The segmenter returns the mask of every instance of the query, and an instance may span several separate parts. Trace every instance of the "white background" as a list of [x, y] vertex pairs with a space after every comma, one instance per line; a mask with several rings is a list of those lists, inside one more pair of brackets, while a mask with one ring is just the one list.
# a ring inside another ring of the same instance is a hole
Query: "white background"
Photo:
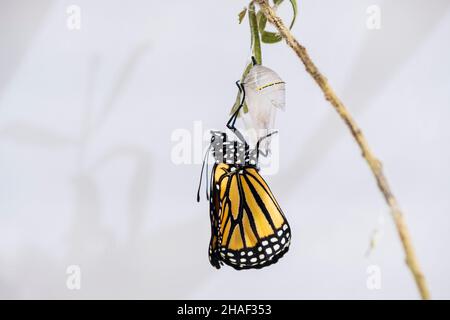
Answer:
[[[205, 129], [223, 127], [236, 94], [235, 82], [240, 76], [250, 53], [248, 21], [238, 26], [237, 15], [245, 1], [106, 1], [0, 0], [0, 298], [74, 298], [285, 299], [344, 298], [371, 299], [418, 298], [415, 285], [405, 263], [399, 239], [381, 195], [370, 172], [350, 134], [291, 50], [283, 43], [263, 46], [263, 63], [277, 71], [287, 84], [287, 110], [278, 116], [277, 126], [280, 130], [280, 173], [267, 178], [290, 222], [293, 235], [291, 250], [280, 262], [266, 269], [238, 272], [227, 267], [217, 271], [208, 264], [207, 251], [210, 230], [207, 202], [195, 203], [200, 164], [173, 165], [171, 134], [177, 129], [193, 130], [194, 121], [201, 120]], [[434, 298], [450, 298], [450, 232], [450, 125], [450, 2], [443, 0], [347, 1], [300, 0], [298, 21], [293, 31], [356, 118], [376, 154], [382, 159], [390, 183], [405, 213], [415, 245]], [[79, 264], [82, 273], [80, 290], [66, 289], [66, 267]], [[67, 7], [74, 4], [81, 8], [81, 31], [71, 31], [66, 27]], [[368, 30], [366, 8], [375, 4], [381, 7], [381, 30]], [[367, 268], [374, 264], [381, 268], [381, 290], [367, 289]], [[378, 228], [381, 233], [380, 242], [369, 257], [365, 256], [373, 230]], [[288, 21], [291, 15], [289, 4], [284, 4], [279, 13]]]

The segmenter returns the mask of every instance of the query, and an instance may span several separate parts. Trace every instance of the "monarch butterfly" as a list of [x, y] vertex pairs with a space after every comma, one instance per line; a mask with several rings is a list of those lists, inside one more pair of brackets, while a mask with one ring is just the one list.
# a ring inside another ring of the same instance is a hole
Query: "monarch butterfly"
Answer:
[[238, 270], [254, 268], [258, 269], [275, 263], [288, 251], [291, 238], [291, 232], [290, 227], [279, 205], [267, 184], [259, 173], [258, 162], [261, 142], [276, 132], [269, 133], [258, 140], [255, 148], [251, 149], [243, 136], [235, 126], [236, 119], [245, 101], [245, 90], [243, 85], [237, 82], [238, 89], [244, 94], [239, 107], [229, 120], [227, 126], [236, 136], [239, 140], [230, 141], [226, 133], [218, 131], [212, 131], [211, 143], [203, 162], [197, 199], [198, 202], [205, 161], [211, 149], [215, 160], [210, 181], [209, 194], [208, 193], [208, 178], [206, 178], [207, 184], [207, 199], [209, 197], [211, 230], [211, 237], [209, 247], [209, 258], [211, 265], [219, 269], [224, 263]]

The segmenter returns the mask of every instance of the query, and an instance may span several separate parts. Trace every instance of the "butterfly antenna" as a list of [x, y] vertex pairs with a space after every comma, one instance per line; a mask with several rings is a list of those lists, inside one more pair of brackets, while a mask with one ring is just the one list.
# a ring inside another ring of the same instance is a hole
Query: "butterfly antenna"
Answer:
[[[205, 162], [206, 164], [206, 171], [208, 171], [208, 166], [207, 157], [211, 148], [211, 143], [205, 153], [202, 165], [202, 167], [199, 181], [199, 185], [197, 195], [197, 202], [200, 202], [200, 191], [202, 182], [203, 174], [205, 167]], [[209, 201], [208, 188], [208, 172], [206, 172], [206, 196]]]

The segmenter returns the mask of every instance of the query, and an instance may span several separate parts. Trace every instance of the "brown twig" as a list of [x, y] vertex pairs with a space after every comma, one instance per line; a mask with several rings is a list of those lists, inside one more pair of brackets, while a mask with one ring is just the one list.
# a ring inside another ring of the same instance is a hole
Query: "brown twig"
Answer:
[[311, 59], [305, 48], [295, 39], [289, 30], [268, 3], [267, 0], [255, 0], [258, 4], [269, 22], [273, 24], [289, 46], [291, 47], [303, 63], [308, 73], [312, 76], [323, 92], [326, 98], [332, 105], [346, 124], [357, 143], [362, 151], [362, 155], [367, 162], [389, 207], [406, 255], [406, 263], [413, 275], [422, 299], [430, 299], [430, 295], [424, 275], [421, 269], [413, 247], [411, 237], [407, 227], [405, 219], [391, 190], [382, 169], [382, 165], [372, 152], [362, 132], [345, 106], [340, 100], [335, 93], [324, 76], [320, 72]]

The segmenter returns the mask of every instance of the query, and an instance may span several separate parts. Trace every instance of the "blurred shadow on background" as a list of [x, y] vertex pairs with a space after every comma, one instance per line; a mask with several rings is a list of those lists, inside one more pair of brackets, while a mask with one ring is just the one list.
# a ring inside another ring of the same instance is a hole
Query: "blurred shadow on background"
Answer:
[[[44, 283], [33, 284], [29, 290], [22, 287], [14, 291], [1, 292], [2, 296], [9, 298], [15, 295], [19, 297], [59, 297], [65, 282], [65, 269], [68, 263], [79, 263], [88, 276], [95, 276], [87, 282], [93, 284], [87, 294], [112, 297], [121, 296], [147, 296], [157, 297], [171, 292], [166, 283], [175, 281], [186, 288], [185, 293], [195, 287], [198, 280], [186, 278], [180, 274], [179, 278], [173, 279], [174, 272], [166, 261], [173, 261], [173, 255], [177, 256], [181, 265], [195, 268], [204, 263], [204, 258], [193, 259], [191, 250], [184, 250], [183, 245], [174, 241], [184, 234], [185, 239], [192, 239], [190, 224], [198, 224], [196, 220], [188, 222], [181, 229], [178, 225], [150, 235], [144, 235], [141, 230], [148, 215], [148, 204], [152, 169], [150, 152], [141, 147], [133, 145], [121, 145], [113, 146], [97, 159], [87, 156], [100, 127], [107, 127], [109, 117], [118, 105], [116, 102], [132, 78], [137, 66], [146, 53], [149, 46], [148, 42], [137, 46], [119, 69], [118, 76], [113, 82], [103, 105], [98, 108], [99, 112], [95, 113], [96, 78], [101, 65], [101, 57], [94, 55], [90, 58], [84, 108], [79, 108], [83, 112], [79, 138], [68, 137], [48, 128], [42, 128], [30, 123], [9, 123], [0, 128], [0, 139], [5, 139], [23, 145], [35, 145], [47, 149], [74, 148], [78, 165], [72, 181], [74, 190], [74, 211], [67, 235], [68, 249], [64, 258], [60, 260], [44, 254], [37, 256], [38, 249], [32, 246], [17, 249], [16, 258], [8, 267], [12, 271], [18, 264], [22, 266], [24, 261], [39, 268], [35, 274], [46, 274], [46, 270], [52, 270], [52, 274], [61, 274], [61, 280], [46, 276]], [[113, 170], [107, 165], [123, 157], [131, 159], [134, 164], [129, 186], [126, 192], [127, 209], [124, 213], [128, 222], [128, 237], [125, 242], [119, 242], [115, 233], [102, 219], [102, 191], [96, 180], [96, 174], [103, 170]], [[7, 277], [12, 283], [23, 284], [29, 270], [21, 269], [13, 272]], [[115, 281], [111, 284], [111, 274], [116, 275]], [[104, 272], [105, 268], [109, 268], [108, 273]], [[206, 255], [206, 249], [200, 253]], [[39, 292], [32, 291], [39, 287]], [[172, 267], [179, 268], [179, 264]], [[134, 288], [139, 288], [135, 293]]]
[[31, 124], [22, 122], [15, 122], [0, 128], [0, 139], [6, 139], [15, 143], [23, 145], [34, 145], [44, 147], [50, 149], [54, 148], [59, 149], [65, 147], [74, 147], [79, 141], [58, 132]]
[[43, 21], [53, 2], [53, 0], [30, 1], [26, 0], [1, 0], [0, 19], [0, 98], [3, 89], [13, 75], [15, 71], [20, 64], [22, 58], [25, 53]]
[[[74, 183], [76, 198], [73, 219], [69, 235], [70, 249], [66, 259], [81, 264], [90, 277], [96, 277], [89, 282], [97, 284], [91, 287], [90, 297], [121, 297], [160, 298], [164, 296], [170, 297], [173, 291], [171, 286], [176, 285], [181, 298], [199, 284], [199, 277], [186, 277], [185, 273], [175, 272], [181, 268], [198, 268], [205, 263], [206, 249], [197, 252], [203, 256], [197, 259], [191, 250], [185, 248], [190, 241], [199, 241], [193, 248], [203, 248], [201, 236], [191, 234], [200, 219], [194, 219], [185, 223], [154, 232], [149, 235], [144, 234], [142, 228], [147, 214], [152, 169], [151, 162], [151, 154], [138, 146], [128, 145], [114, 146], [101, 157], [87, 165], [86, 154], [91, 141], [101, 127], [107, 125], [107, 120], [117, 106], [116, 102], [132, 77], [140, 61], [148, 51], [149, 43], [144, 43], [136, 48], [119, 70], [118, 77], [113, 83], [98, 116], [94, 120], [93, 111], [93, 100], [95, 92], [95, 80], [101, 60], [97, 57], [92, 58], [86, 92], [86, 105], [80, 140], [79, 171], [75, 176]], [[102, 205], [101, 191], [95, 181], [95, 174], [103, 170], [109, 170], [106, 165], [124, 157], [133, 159], [134, 169], [130, 179], [131, 183], [127, 192], [128, 208], [126, 214], [128, 221], [128, 239], [123, 243], [118, 242], [112, 231], [101, 220]], [[185, 243], [178, 243], [177, 239], [186, 239]], [[174, 256], [180, 264], [173, 264]], [[107, 267], [109, 272], [104, 272]]]
[[122, 93], [136, 70], [136, 68], [141, 60], [150, 49], [150, 42], [145, 42], [135, 48], [120, 69], [118, 76], [111, 88], [110, 94], [107, 97], [103, 107], [96, 123], [94, 123], [95, 129], [100, 128], [114, 109], [118, 98]]
[[[157, 229], [145, 235], [141, 233], [135, 241], [122, 244], [110, 241], [96, 252], [86, 252], [70, 260], [82, 265], [84, 283], [89, 284], [89, 291], [79, 293], [85, 298], [122, 298], [127, 299], [138, 298], [143, 299], [185, 298], [205, 282], [208, 276], [207, 272], [198, 272], [205, 268], [205, 262], [207, 258], [207, 244], [202, 234], [193, 232], [203, 220], [203, 216], [196, 214], [194, 219], [190, 219], [186, 222]], [[90, 243], [89, 248], [95, 247], [95, 243]], [[192, 273], [196, 276], [188, 276]]]
[[127, 217], [130, 221], [129, 225], [130, 229], [128, 235], [134, 238], [141, 225], [147, 202], [146, 200], [150, 184], [150, 156], [149, 152], [137, 146], [128, 145], [114, 146], [98, 159], [88, 160], [87, 155], [99, 127], [107, 124], [107, 119], [117, 106], [116, 102], [132, 77], [136, 67], [147, 51], [150, 43], [146, 42], [135, 48], [119, 69], [118, 77], [114, 80], [97, 117], [94, 116], [95, 107], [94, 103], [97, 74], [100, 68], [101, 58], [94, 54], [90, 60], [85, 99], [85, 106], [83, 112], [78, 149], [78, 170], [73, 179], [75, 194], [75, 208], [71, 228], [69, 233], [70, 245], [69, 255], [73, 257], [81, 257], [91, 250], [97, 252], [114, 245], [115, 241], [113, 232], [103, 225], [101, 219], [101, 200], [99, 187], [95, 180], [95, 174], [100, 171], [113, 161], [124, 156], [134, 160], [134, 173], [131, 179], [130, 189], [128, 193], [128, 208]]
[[[450, 0], [438, 0], [431, 2], [419, 0], [399, 0], [395, 1], [385, 1], [381, 6], [381, 30], [368, 30], [366, 38], [358, 57], [353, 66], [343, 90], [337, 94], [353, 114], [357, 115], [365, 110], [381, 91], [403, 66], [405, 62], [413, 56], [441, 19], [445, 16], [450, 5]], [[303, 145], [299, 147], [296, 159], [278, 175], [274, 177], [275, 183], [281, 185], [281, 192], [287, 195], [292, 191], [294, 186], [304, 179], [306, 175], [317, 167], [332, 147], [344, 135], [351, 139], [349, 132], [343, 123], [337, 119], [338, 115], [327, 105], [330, 109], [330, 114], [323, 121], [318, 128]], [[321, 70], [326, 77], [328, 70]], [[328, 80], [333, 86], [333, 79]], [[370, 132], [365, 134], [370, 136]]]
[[95, 175], [109, 164], [120, 158], [125, 157], [132, 159], [134, 164], [133, 174], [130, 178], [130, 185], [129, 189], [126, 193], [128, 201], [127, 214], [129, 230], [128, 229], [129, 241], [131, 242], [138, 237], [144, 222], [144, 216], [146, 211], [148, 199], [148, 193], [150, 189], [151, 165], [150, 153], [136, 146], [131, 146], [128, 145], [116, 147], [111, 150], [89, 168], [78, 174], [74, 177], [73, 184], [76, 196], [75, 205], [75, 210], [70, 237], [71, 239], [71, 254], [80, 255], [84, 254], [94, 245], [94, 247], [103, 247], [115, 241], [106, 227], [102, 225], [100, 215], [102, 208], [99, 188], [95, 182]]

